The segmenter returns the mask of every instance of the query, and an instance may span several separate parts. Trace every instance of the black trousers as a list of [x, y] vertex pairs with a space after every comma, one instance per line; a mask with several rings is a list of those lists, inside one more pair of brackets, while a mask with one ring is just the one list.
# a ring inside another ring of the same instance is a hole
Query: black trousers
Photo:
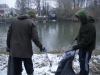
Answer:
[[91, 58], [92, 51], [87, 51], [79, 50], [79, 57], [80, 69], [80, 74], [83, 75], [88, 75], [89, 73], [89, 61]]
[[14, 74], [21, 74], [23, 70], [22, 67], [22, 61], [23, 61], [25, 68], [25, 69], [27, 73], [28, 74], [32, 74], [34, 70], [33, 67], [32, 59], [30, 58], [19, 58], [15, 57], [13, 58], [14, 60]]

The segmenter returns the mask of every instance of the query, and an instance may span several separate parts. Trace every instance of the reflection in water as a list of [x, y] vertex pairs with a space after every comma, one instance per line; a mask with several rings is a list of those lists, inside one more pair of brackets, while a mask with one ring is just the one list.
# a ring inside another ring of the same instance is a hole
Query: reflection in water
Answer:
[[3, 49], [5, 49], [6, 45], [6, 39], [8, 27], [10, 25], [0, 24], [0, 50]]
[[[78, 31], [79, 26], [78, 25], [74, 26], [73, 23], [69, 22], [51, 22], [47, 23], [42, 23], [44, 24], [39, 23], [37, 24], [38, 28], [39, 36], [44, 46], [46, 46], [46, 48], [50, 51], [56, 51], [56, 52], [65, 50], [67, 45], [76, 37], [77, 33], [75, 32], [78, 32], [77, 29]], [[74, 29], [76, 30], [76, 31], [74, 32], [73, 28]]]
[[[79, 23], [75, 22], [74, 23], [72, 22], [49, 22], [45, 23], [37, 23], [37, 26], [39, 37], [44, 47], [45, 46], [48, 50], [49, 51], [53, 52], [57, 52], [61, 51], [66, 50], [67, 47], [73, 40], [77, 35], [79, 30], [79, 25], [80, 27]], [[5, 24], [7, 25], [1, 24], [0, 25], [0, 50], [5, 49], [6, 47], [6, 37], [8, 29], [8, 28], [10, 24]], [[97, 41], [98, 39], [97, 44], [97, 48], [100, 49], [99, 47], [100, 43], [99, 40], [100, 40], [99, 36], [100, 38], [100, 32], [98, 32], [97, 33]], [[38, 49], [34, 44], [33, 42], [33, 48], [34, 52], [38, 52], [39, 51], [39, 47]], [[96, 27], [97, 31], [99, 31], [100, 29], [99, 24], [96, 24]]]

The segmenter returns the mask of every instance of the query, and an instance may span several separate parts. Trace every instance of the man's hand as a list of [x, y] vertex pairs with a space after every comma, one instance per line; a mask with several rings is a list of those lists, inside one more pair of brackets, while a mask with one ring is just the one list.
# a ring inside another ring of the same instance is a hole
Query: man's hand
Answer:
[[79, 49], [77, 45], [74, 45], [72, 49], [75, 50]]
[[8, 46], [6, 49], [7, 52], [10, 52], [10, 48]]
[[43, 52], [47, 52], [47, 50], [44, 46], [42, 49]]
[[40, 51], [43, 52], [47, 52], [47, 49], [46, 48], [41, 46]]

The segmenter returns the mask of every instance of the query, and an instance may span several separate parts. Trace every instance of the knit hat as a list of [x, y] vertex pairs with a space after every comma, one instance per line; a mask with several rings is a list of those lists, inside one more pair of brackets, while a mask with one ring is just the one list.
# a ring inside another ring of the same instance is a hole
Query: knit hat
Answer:
[[26, 13], [31, 17], [36, 18], [35, 12], [32, 10], [30, 10]]

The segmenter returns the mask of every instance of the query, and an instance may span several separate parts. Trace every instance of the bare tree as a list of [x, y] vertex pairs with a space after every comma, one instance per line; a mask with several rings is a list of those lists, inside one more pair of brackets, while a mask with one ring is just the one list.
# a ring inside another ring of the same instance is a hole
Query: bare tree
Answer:
[[96, 20], [100, 20], [100, 14], [99, 16], [100, 10], [99, 12], [100, 8], [100, 0], [87, 0], [87, 4], [86, 5], [87, 11], [88, 9], [91, 14], [95, 19]]
[[48, 2], [45, 0], [44, 5], [45, 11], [44, 15], [48, 16], [49, 7], [50, 7]]
[[34, 4], [35, 6], [35, 1], [33, 0], [26, 0], [27, 7], [31, 9], [33, 6]]
[[34, 0], [16, 0], [16, 7], [19, 11], [19, 14], [25, 14], [27, 10], [32, 9], [32, 8], [34, 4]]
[[73, 0], [72, 4], [73, 4], [75, 10], [76, 3], [76, 2], [77, 1]]
[[48, 11], [50, 6], [48, 2], [50, 0], [35, 0], [35, 3], [38, 15], [40, 16], [45, 15], [47, 15]]
[[56, 13], [57, 11], [57, 15], [58, 19], [67, 19], [71, 16], [72, 10], [72, 4], [73, 0], [57, 0], [58, 5], [57, 9]]
[[23, 0], [16, 0], [16, 8], [20, 10], [21, 11], [18, 13], [23, 14], [25, 13], [25, 8], [24, 10], [25, 6], [25, 1]]
[[73, 0], [73, 2], [72, 2], [74, 6], [75, 9], [76, 6], [80, 7], [84, 7], [85, 3], [86, 0]]
[[41, 15], [41, 4], [40, 6], [41, 0], [35, 0], [35, 3], [37, 11], [39, 16]]

